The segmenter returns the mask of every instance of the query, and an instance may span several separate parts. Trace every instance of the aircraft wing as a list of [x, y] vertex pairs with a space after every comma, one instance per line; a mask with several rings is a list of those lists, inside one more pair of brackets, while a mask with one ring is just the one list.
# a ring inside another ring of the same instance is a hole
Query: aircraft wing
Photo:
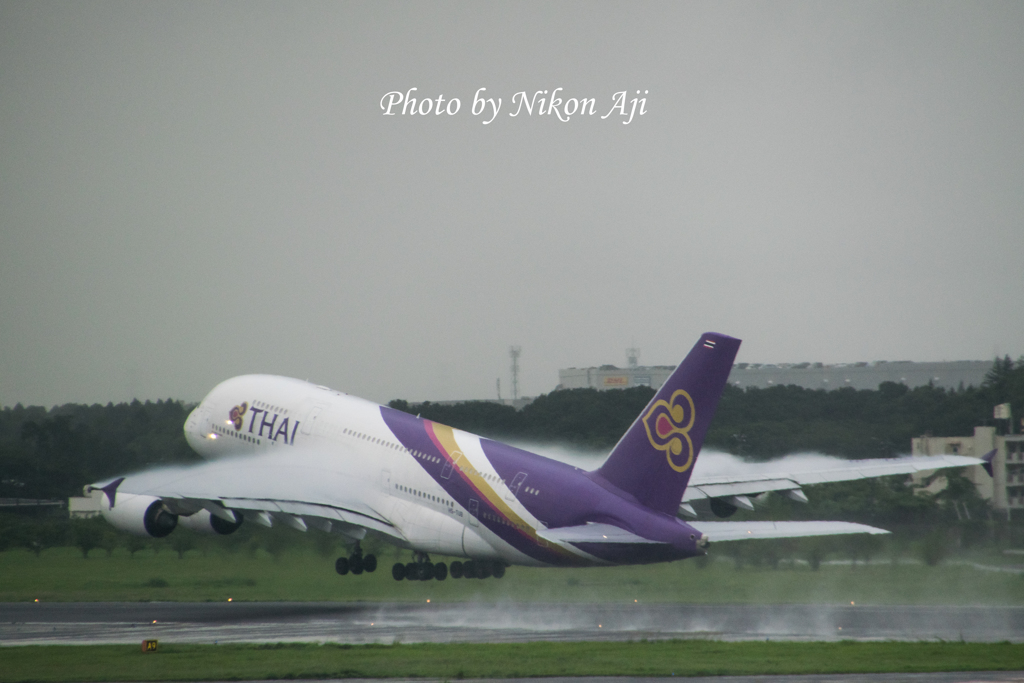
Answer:
[[770, 491], [798, 491], [805, 485], [852, 480], [911, 473], [954, 467], [960, 467], [985, 464], [984, 460], [972, 457], [949, 455], [856, 460], [844, 461], [832, 458], [815, 458], [808, 462], [796, 458], [787, 463], [787, 459], [768, 463], [749, 463], [734, 473], [705, 475], [695, 471], [683, 495], [682, 503], [705, 498], [725, 498], [735, 496], [751, 496]]
[[337, 460], [314, 453], [289, 452], [287, 459], [275, 454], [222, 459], [198, 465], [156, 469], [125, 477], [114, 487], [116, 480], [92, 485], [91, 489], [104, 490], [108, 498], [125, 494], [160, 497], [172, 511], [186, 514], [202, 508], [231, 522], [234, 517], [224, 508], [244, 511], [246, 517], [267, 526], [277, 521], [305, 531], [307, 520], [323, 530], [332, 528], [360, 539], [367, 528], [401, 538], [400, 534], [386, 518], [364, 502], [365, 496], [360, 494], [369, 485], [378, 486], [380, 482], [369, 482], [356, 478], [334, 466]]
[[828, 521], [790, 521], [778, 522], [766, 521], [744, 522], [718, 522], [690, 521], [689, 525], [706, 535], [710, 542], [717, 542], [741, 540], [817, 536], [862, 533], [875, 534], [888, 534], [888, 531], [865, 525], [853, 523]]

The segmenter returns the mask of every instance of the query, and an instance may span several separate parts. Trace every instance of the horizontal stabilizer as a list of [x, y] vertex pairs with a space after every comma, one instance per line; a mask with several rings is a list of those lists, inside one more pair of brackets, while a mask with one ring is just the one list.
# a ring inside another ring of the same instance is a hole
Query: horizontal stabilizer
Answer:
[[886, 534], [890, 532], [877, 528], [855, 523], [828, 521], [791, 521], [775, 522], [767, 521], [745, 522], [715, 522], [693, 521], [688, 524], [708, 537], [710, 542], [718, 542], [751, 539], [785, 538], [864, 533], [873, 534]]
[[555, 528], [538, 531], [537, 535], [546, 540], [553, 542], [582, 543], [615, 543], [638, 544], [656, 544], [661, 542], [644, 538], [616, 526], [598, 523], [588, 523], [583, 525], [576, 526]]

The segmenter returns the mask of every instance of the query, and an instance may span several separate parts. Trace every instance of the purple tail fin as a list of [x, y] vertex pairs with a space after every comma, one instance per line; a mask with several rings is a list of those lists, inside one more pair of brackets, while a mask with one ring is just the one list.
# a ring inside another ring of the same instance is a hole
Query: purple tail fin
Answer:
[[705, 333], [617, 444], [597, 473], [613, 485], [637, 498], [645, 506], [672, 515], [676, 513], [740, 345], [741, 340], [715, 333]]

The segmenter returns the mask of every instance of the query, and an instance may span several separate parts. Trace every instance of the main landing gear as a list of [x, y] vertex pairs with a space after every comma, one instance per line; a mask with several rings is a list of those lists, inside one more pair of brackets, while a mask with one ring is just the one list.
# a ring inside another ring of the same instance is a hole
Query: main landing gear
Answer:
[[393, 564], [392, 575], [397, 582], [404, 579], [412, 581], [444, 580], [450, 575], [453, 579], [466, 578], [478, 578], [483, 579], [491, 577], [502, 578], [505, 574], [506, 564], [498, 562], [471, 560], [464, 562], [456, 561], [451, 563], [450, 569], [445, 563], [431, 563], [428, 556], [424, 553], [414, 553], [414, 561], [406, 564], [400, 563]]
[[353, 554], [348, 557], [340, 557], [336, 560], [335, 567], [336, 572], [340, 575], [345, 575], [350, 572], [353, 574], [358, 575], [364, 572], [370, 573], [374, 572], [377, 567], [377, 560], [374, 554], [363, 555], [358, 543], [357, 542]]

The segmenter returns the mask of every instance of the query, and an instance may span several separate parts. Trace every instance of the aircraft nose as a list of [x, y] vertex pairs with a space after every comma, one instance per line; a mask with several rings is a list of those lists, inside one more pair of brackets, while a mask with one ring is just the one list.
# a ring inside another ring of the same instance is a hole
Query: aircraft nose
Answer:
[[198, 423], [198, 417], [200, 406], [196, 406], [189, 414], [185, 422], [184, 428], [186, 432], [193, 431], [197, 427]]
[[202, 440], [202, 435], [200, 434], [203, 411], [203, 405], [201, 404], [192, 410], [185, 422], [184, 427], [184, 432], [186, 440], [191, 447], [198, 452], [198, 447]]

